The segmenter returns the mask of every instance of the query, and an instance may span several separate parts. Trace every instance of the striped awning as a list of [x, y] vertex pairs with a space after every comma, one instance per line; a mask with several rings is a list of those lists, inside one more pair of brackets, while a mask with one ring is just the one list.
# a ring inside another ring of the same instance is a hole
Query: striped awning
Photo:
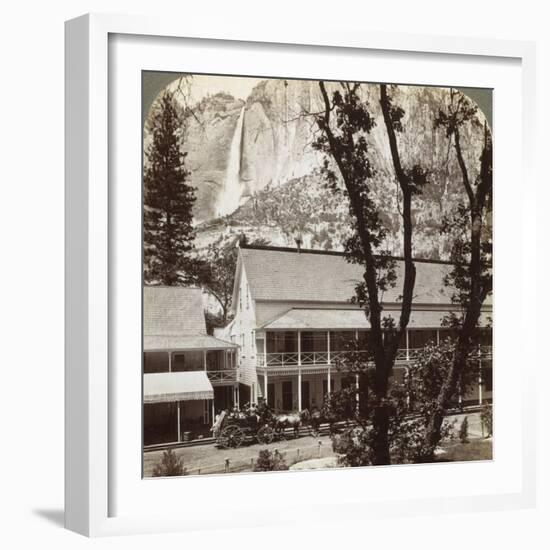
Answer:
[[211, 383], [205, 371], [191, 371], [187, 372], [152, 373], [144, 375], [144, 392], [143, 399], [144, 403], [156, 403], [197, 400], [214, 399], [214, 391]]

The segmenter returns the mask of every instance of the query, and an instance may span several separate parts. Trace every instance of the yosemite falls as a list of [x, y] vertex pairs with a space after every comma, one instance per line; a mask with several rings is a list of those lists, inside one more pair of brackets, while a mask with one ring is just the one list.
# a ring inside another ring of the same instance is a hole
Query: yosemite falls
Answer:
[[239, 207], [242, 191], [240, 175], [241, 169], [241, 149], [245, 107], [243, 106], [239, 115], [230, 148], [226, 174], [222, 190], [218, 197], [216, 211], [217, 216], [221, 217], [232, 213]]

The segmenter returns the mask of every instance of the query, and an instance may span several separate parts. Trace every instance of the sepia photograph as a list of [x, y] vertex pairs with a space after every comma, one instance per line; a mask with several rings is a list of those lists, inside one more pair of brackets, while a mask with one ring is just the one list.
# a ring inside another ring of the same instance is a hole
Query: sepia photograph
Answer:
[[142, 330], [142, 473], [145, 478], [418, 464], [422, 468], [450, 462], [487, 461], [493, 458], [492, 284], [493, 212], [492, 89], [396, 83], [288, 79], [283, 77], [194, 74], [142, 71], [142, 257], [143, 261]]

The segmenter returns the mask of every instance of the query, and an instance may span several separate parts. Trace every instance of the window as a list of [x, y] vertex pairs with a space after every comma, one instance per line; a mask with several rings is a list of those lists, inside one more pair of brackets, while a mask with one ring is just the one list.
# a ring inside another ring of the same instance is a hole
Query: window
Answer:
[[324, 332], [301, 332], [301, 352], [327, 352], [328, 348], [327, 333], [323, 331]]
[[292, 331], [284, 331], [282, 332], [268, 332], [266, 336], [267, 340], [267, 353], [297, 353], [297, 333]]
[[218, 371], [224, 369], [224, 351], [213, 350], [207, 351], [206, 360], [207, 366], [207, 370], [212, 371]]
[[169, 372], [169, 363], [168, 352], [144, 352], [144, 373], [148, 373]]
[[199, 350], [195, 351], [178, 352], [173, 354], [172, 359], [172, 371], [176, 372], [204, 370], [204, 361], [203, 352]]

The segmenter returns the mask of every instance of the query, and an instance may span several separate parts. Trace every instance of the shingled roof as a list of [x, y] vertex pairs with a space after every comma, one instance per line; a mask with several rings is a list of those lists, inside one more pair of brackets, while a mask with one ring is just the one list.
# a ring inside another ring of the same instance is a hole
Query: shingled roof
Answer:
[[[292, 301], [341, 303], [348, 302], [355, 293], [355, 285], [362, 280], [363, 270], [361, 266], [349, 263], [342, 254], [302, 250], [299, 254], [296, 250], [267, 247], [241, 246], [239, 260], [244, 268], [252, 297], [258, 301]], [[444, 286], [443, 279], [453, 266], [442, 262], [430, 262], [423, 260], [416, 263], [417, 275], [413, 301], [417, 304], [450, 304], [452, 291]], [[402, 289], [404, 262], [398, 259], [396, 269], [398, 279], [397, 285], [384, 293], [382, 299], [384, 303], [398, 302]]]
[[202, 292], [200, 288], [146, 286], [143, 290], [143, 330], [144, 336], [207, 336], [202, 297]]

